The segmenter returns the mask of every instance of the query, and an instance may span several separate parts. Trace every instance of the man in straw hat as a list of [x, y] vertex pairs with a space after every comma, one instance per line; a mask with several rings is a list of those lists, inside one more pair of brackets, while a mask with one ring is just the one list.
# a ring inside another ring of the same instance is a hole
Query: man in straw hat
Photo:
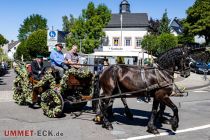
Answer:
[[68, 68], [69, 67], [65, 64], [68, 64], [68, 62], [64, 60], [64, 56], [62, 52], [63, 47], [62, 44], [59, 43], [55, 45], [56, 48], [55, 49], [51, 51], [50, 58], [51, 66], [55, 68], [55, 69], [59, 71], [59, 75], [61, 79], [62, 78], [64, 74], [64, 70], [67, 70]]

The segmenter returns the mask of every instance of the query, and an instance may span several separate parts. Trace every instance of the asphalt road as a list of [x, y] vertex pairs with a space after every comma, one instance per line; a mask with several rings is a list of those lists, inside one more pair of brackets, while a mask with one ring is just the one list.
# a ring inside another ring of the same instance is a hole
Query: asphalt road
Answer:
[[[110, 131], [102, 128], [101, 125], [96, 125], [92, 120], [94, 117], [87, 106], [87, 112], [76, 118], [71, 113], [66, 113], [64, 117], [60, 118], [48, 118], [44, 116], [41, 109], [31, 109], [26, 106], [19, 106], [9, 99], [11, 95], [11, 91], [7, 91], [12, 87], [6, 88], [2, 88], [0, 84], [0, 89], [5, 89], [5, 91], [0, 91], [0, 94], [9, 94], [4, 100], [0, 100], [0, 140], [9, 139], [7, 140], [15, 139], [22, 140], [27, 139], [38, 140], [42, 139], [63, 140], [102, 140], [125, 139], [135, 140], [136, 139], [144, 139], [179, 140], [210, 140], [210, 93], [210, 87], [189, 91], [189, 96], [185, 97], [172, 97], [173, 102], [178, 106], [180, 119], [179, 127], [177, 132], [172, 132], [170, 126], [165, 124], [158, 124], [158, 129], [161, 135], [153, 135], [146, 132], [148, 119], [151, 113], [151, 104], [139, 102], [135, 99], [128, 99], [128, 103], [134, 115], [134, 120], [132, 121], [127, 119], [123, 114], [123, 106], [120, 100], [116, 99], [114, 106], [114, 113], [115, 121], [113, 122], [114, 130]], [[13, 137], [14, 133], [14, 130], [20, 131], [23, 130], [28, 136]], [[168, 107], [165, 112], [165, 115], [169, 117], [172, 115], [172, 111]], [[12, 78], [4, 77], [3, 81], [11, 84]]]
[[13, 81], [16, 75], [13, 69], [12, 69], [8, 71], [8, 73], [3, 76], [0, 76], [0, 91], [11, 91], [13, 86]]

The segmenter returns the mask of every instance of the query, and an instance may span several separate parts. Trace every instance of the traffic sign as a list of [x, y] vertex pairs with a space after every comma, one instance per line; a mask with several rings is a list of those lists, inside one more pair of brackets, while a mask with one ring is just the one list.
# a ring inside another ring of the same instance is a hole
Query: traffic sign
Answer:
[[56, 36], [56, 32], [54, 31], [50, 31], [49, 34], [50, 37], [54, 38]]

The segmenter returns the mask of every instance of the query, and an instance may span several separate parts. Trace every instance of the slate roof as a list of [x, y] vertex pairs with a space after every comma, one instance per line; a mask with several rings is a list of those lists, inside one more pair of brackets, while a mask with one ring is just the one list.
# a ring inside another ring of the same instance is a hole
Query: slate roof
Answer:
[[[122, 13], [122, 25], [125, 29], [125, 27], [129, 28], [136, 27], [148, 27], [149, 25], [148, 21], [148, 17], [147, 13]], [[107, 28], [120, 28], [121, 26], [121, 19], [120, 21], [121, 14], [112, 14], [111, 20], [110, 21], [106, 27]]]
[[178, 34], [182, 34], [183, 32], [182, 26], [177, 18], [176, 18], [171, 22], [170, 27]]
[[8, 50], [10, 50], [14, 47], [20, 42], [18, 41], [14, 41], [8, 44]]

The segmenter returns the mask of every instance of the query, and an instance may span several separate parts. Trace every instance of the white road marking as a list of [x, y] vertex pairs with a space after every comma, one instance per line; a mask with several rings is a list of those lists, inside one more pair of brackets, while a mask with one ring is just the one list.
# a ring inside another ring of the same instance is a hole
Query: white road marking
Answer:
[[196, 92], [200, 93], [209, 92], [207, 91], [200, 90], [196, 91], [192, 91], [194, 92], [198, 93]]
[[[158, 135], [153, 135], [153, 134], [141, 136], [127, 138], [125, 139], [119, 139], [122, 140], [138, 140], [152, 138], [157, 137], [170, 135], [171, 134], [167, 132], [163, 132]], [[210, 124], [206, 125], [195, 127], [185, 129], [179, 130], [178, 129], [175, 133], [174, 131], [175, 134], [187, 132], [199, 130], [203, 129], [210, 128]]]

